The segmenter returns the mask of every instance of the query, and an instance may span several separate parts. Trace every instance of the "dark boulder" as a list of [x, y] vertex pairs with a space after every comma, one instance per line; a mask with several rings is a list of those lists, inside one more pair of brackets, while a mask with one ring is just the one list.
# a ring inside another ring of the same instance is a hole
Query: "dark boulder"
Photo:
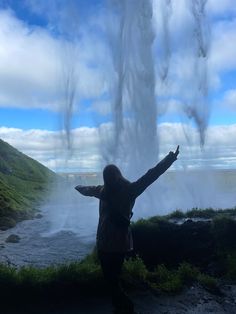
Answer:
[[43, 218], [43, 215], [39, 213], [35, 215], [36, 220], [37, 219], [39, 219]]
[[4, 231], [15, 226], [16, 225], [16, 221], [13, 218], [9, 217], [0, 217], [0, 230]]
[[18, 235], [12, 234], [6, 239], [7, 244], [8, 243], [18, 243], [20, 241], [20, 237]]

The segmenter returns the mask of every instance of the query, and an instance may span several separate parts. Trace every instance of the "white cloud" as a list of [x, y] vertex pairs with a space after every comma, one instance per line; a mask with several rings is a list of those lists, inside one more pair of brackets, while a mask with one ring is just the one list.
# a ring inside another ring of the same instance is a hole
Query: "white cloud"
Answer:
[[65, 139], [64, 135], [60, 132], [34, 129], [25, 131], [21, 129], [1, 127], [0, 130], [0, 138], [17, 148], [19, 150], [42, 163], [46, 166], [54, 170], [59, 170], [68, 169], [71, 171], [76, 171], [77, 169], [86, 170], [94, 170], [99, 168], [100, 158], [98, 144], [99, 143], [98, 132], [97, 128], [92, 128], [82, 127], [78, 129], [74, 129], [71, 134], [73, 142], [73, 148], [70, 152], [65, 149], [66, 145], [64, 145]]
[[56, 84], [55, 79], [58, 75], [58, 59], [56, 53], [58, 49], [58, 43], [49, 36], [45, 30], [36, 27], [32, 29], [15, 17], [11, 11], [0, 11], [0, 106], [29, 107], [47, 107], [51, 108], [51, 102], [55, 100]]
[[222, 102], [224, 106], [226, 106], [232, 110], [236, 111], [236, 89], [230, 89], [232, 90], [227, 90], [224, 95], [223, 98]]
[[76, 43], [70, 44], [59, 37], [55, 38], [49, 30], [45, 28], [30, 26], [17, 18], [11, 10], [0, 10], [0, 107], [46, 108], [52, 110], [57, 110], [63, 101], [63, 74], [68, 74], [71, 68], [75, 68], [75, 79], [77, 87], [77, 94], [78, 98], [89, 97], [98, 97], [103, 93], [106, 88], [104, 73], [96, 62], [102, 59], [107, 60], [104, 44], [99, 38], [89, 37], [85, 29], [80, 38]]
[[[80, 25], [77, 20], [77, 28], [76, 47], [69, 45], [59, 37], [53, 37], [52, 21], [56, 21], [56, 11], [53, 19], [49, 24], [48, 28], [33, 27], [16, 18], [13, 12], [6, 10], [0, 10], [0, 106], [5, 106], [33, 108], [37, 107], [57, 110], [59, 104], [63, 102], [61, 90], [62, 78], [61, 60], [64, 60], [64, 67], [67, 67], [69, 62], [75, 63], [76, 70], [77, 95], [80, 99], [85, 97], [94, 98], [99, 98], [103, 92], [107, 91], [113, 74], [111, 70], [112, 65], [108, 42], [104, 35], [107, 31], [108, 23], [108, 14], [103, 9], [88, 17], [87, 24]], [[185, 0], [172, 1], [172, 9], [169, 16], [170, 20], [170, 47], [171, 51], [170, 68], [170, 76], [168, 92], [173, 94], [177, 92], [182, 94], [190, 88], [185, 88], [193, 83], [193, 60], [192, 49], [193, 19]], [[234, 19], [218, 19], [212, 23], [212, 47], [209, 62], [209, 81], [210, 87], [219, 87], [220, 75], [222, 71], [235, 69], [236, 65], [235, 51], [236, 33], [236, 23]], [[157, 54], [155, 60], [158, 72], [161, 58], [159, 43], [161, 43], [163, 35], [160, 14], [160, 1], [154, 1], [154, 16], [156, 36], [156, 49]], [[232, 0], [222, 2], [208, 1], [208, 11], [213, 12], [219, 12], [219, 15], [229, 11], [233, 4]], [[46, 8], [42, 1], [38, 4], [34, 1], [24, 1], [36, 12], [42, 14]], [[157, 79], [157, 93], [162, 94], [162, 88]], [[52, 17], [56, 7], [52, 5], [48, 9]], [[65, 23], [64, 18], [59, 14], [57, 19], [62, 19], [61, 24]], [[104, 32], [101, 37], [99, 31]], [[109, 23], [109, 27], [115, 27]], [[75, 22], [71, 21], [71, 25]]]
[[[12, 145], [21, 151], [52, 169], [58, 171], [100, 171], [106, 161], [102, 160], [100, 142], [101, 138], [111, 132], [111, 124], [104, 124], [99, 128], [103, 128], [103, 133], [96, 128], [81, 127], [72, 131], [73, 149], [69, 155], [63, 146], [63, 137], [60, 132], [41, 130], [30, 130], [26, 131], [20, 129], [0, 127], [0, 138]], [[180, 144], [180, 152], [179, 163], [174, 165], [180, 169], [185, 168], [191, 169], [198, 167], [236, 168], [236, 124], [230, 125], [209, 127], [207, 131], [206, 143], [203, 151], [199, 146], [199, 136], [195, 128], [190, 125], [175, 123], [163, 123], [158, 127], [160, 142], [160, 158], [170, 151], [175, 149], [176, 145]]]
[[[64, 41], [58, 36], [53, 35], [53, 25], [51, 20], [47, 28], [33, 27], [19, 20], [11, 11], [1, 10], [0, 15], [0, 106], [35, 108], [46, 108], [50, 110], [57, 110], [59, 105], [63, 104], [63, 96], [61, 91], [62, 75], [61, 61], [64, 60], [64, 70], [68, 71], [68, 67], [76, 65], [77, 100], [85, 98], [95, 98], [91, 110], [107, 116], [110, 112], [109, 101], [101, 101], [101, 95], [108, 91], [114, 75], [107, 41], [105, 37], [107, 24], [107, 12], [101, 10], [90, 16], [84, 25], [78, 25], [80, 35], [76, 41], [76, 47]], [[191, 14], [185, 0], [172, 1], [172, 10], [170, 14], [170, 44], [171, 51], [169, 79], [165, 87], [157, 76], [156, 89], [157, 96], [167, 96], [167, 100], [157, 99], [160, 114], [171, 113], [175, 114], [183, 112], [184, 105], [187, 100], [190, 104], [194, 98], [197, 84], [194, 69], [194, 61], [192, 47], [192, 41], [193, 22]], [[211, 51], [208, 62], [208, 81], [210, 88], [214, 89], [220, 85], [221, 72], [235, 70], [236, 64], [235, 52], [236, 32], [236, 18], [226, 19], [219, 18], [212, 23]], [[220, 5], [213, 1], [208, 1], [208, 9], [221, 17], [221, 12], [228, 12], [232, 1], [229, 0]], [[154, 11], [156, 38], [156, 46], [161, 36], [160, 10], [158, 6], [161, 1], [154, 1]], [[234, 94], [225, 94], [225, 102], [233, 105]], [[158, 69], [159, 52], [160, 47], [156, 47], [155, 61]], [[31, 148], [38, 145], [29, 140], [28, 144]], [[49, 145], [52, 151], [55, 145], [54, 141]], [[34, 10], [41, 12], [42, 8], [36, 6]], [[42, 136], [37, 130], [35, 137]], [[50, 15], [54, 9], [50, 5]], [[37, 3], [34, 1], [30, 1], [32, 5]], [[56, 137], [55, 133], [49, 137]], [[30, 152], [34, 151], [29, 148]]]
[[215, 72], [228, 71], [235, 70], [236, 68], [235, 48], [236, 36], [236, 16], [234, 19], [224, 20], [214, 23], [214, 28], [212, 32], [212, 40], [211, 55], [210, 62], [211, 70]]
[[93, 111], [99, 113], [101, 115], [105, 116], [111, 113], [112, 108], [111, 107], [111, 103], [108, 101], [95, 101], [92, 105], [90, 109], [90, 111]]
[[207, 7], [209, 11], [212, 15], [219, 16], [230, 15], [236, 13], [236, 5], [235, 0], [225, 0], [221, 1], [213, 0], [208, 0], [207, 3]]

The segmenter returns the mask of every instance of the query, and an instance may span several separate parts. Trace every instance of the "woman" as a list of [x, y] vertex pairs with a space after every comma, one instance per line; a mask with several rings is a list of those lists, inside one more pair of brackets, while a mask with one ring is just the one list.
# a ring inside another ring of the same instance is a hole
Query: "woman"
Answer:
[[115, 309], [124, 308], [128, 309], [129, 313], [133, 312], [133, 304], [122, 291], [119, 286], [119, 277], [125, 256], [128, 252], [133, 250], [133, 243], [131, 231], [129, 226], [132, 215], [132, 211], [136, 198], [145, 191], [145, 189], [155, 181], [162, 174], [168, 169], [177, 158], [179, 151], [179, 145], [175, 152], [171, 152], [161, 161], [135, 182], [130, 182], [122, 176], [121, 172], [117, 166], [113, 165], [109, 165], [104, 168], [103, 173], [104, 185], [92, 186], [83, 186], [79, 185], [74, 188], [85, 196], [92, 196], [99, 199], [99, 220], [97, 232], [97, 244], [98, 256], [100, 260], [103, 273], [105, 278], [109, 284], [112, 295], [112, 301]]

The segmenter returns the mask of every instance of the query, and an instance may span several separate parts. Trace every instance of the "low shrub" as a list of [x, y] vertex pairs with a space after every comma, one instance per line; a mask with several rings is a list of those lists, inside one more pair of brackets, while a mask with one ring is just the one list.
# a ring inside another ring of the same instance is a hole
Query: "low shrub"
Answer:
[[122, 275], [122, 280], [126, 286], [132, 287], [136, 287], [146, 282], [148, 273], [148, 271], [143, 261], [140, 257], [134, 257], [136, 258], [131, 258], [127, 260], [126, 259], [123, 266]]
[[198, 269], [192, 265], [188, 263], [184, 262], [183, 263], [182, 262], [178, 268], [178, 274], [180, 277], [182, 282], [186, 284], [190, 284], [195, 281], [196, 281], [200, 273]]
[[208, 219], [212, 218], [217, 215], [217, 211], [211, 208], [201, 209], [198, 208], [194, 208], [186, 212], [186, 217], [191, 218], [203, 218]]
[[151, 288], [159, 290], [166, 293], [175, 293], [179, 291], [183, 288], [183, 284], [179, 275], [177, 271], [173, 270], [169, 270], [165, 265], [159, 265], [150, 276], [149, 278], [151, 282], [150, 287], [151, 285]]
[[16, 285], [17, 283], [17, 272], [16, 268], [12, 267], [2, 264], [0, 264], [0, 287], [5, 287], [7, 288], [9, 286]]
[[236, 251], [227, 254], [226, 259], [226, 265], [225, 274], [226, 278], [233, 281], [234, 282], [236, 282]]
[[217, 290], [218, 290], [218, 284], [217, 279], [213, 277], [206, 274], [203, 274], [201, 273], [199, 274], [197, 279], [200, 284], [205, 288], [213, 292]]
[[186, 217], [186, 214], [184, 213], [180, 210], [176, 210], [174, 211], [170, 214], [166, 216], [168, 220], [169, 219], [182, 219]]

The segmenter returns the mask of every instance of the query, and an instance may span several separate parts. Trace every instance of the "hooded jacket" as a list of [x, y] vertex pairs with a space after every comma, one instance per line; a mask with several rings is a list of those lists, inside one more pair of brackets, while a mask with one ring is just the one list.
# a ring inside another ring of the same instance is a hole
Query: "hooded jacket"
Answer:
[[106, 252], [118, 252], [123, 253], [133, 249], [133, 243], [131, 230], [129, 225], [132, 214], [132, 209], [134, 206], [136, 198], [144, 192], [146, 188], [150, 185], [171, 166], [173, 162], [177, 159], [173, 152], [171, 152], [154, 167], [149, 170], [135, 182], [130, 182], [126, 180], [118, 181], [116, 188], [108, 193], [103, 185], [93, 186], [83, 186], [79, 185], [74, 188], [83, 195], [99, 198], [99, 221], [97, 231], [97, 249]]

